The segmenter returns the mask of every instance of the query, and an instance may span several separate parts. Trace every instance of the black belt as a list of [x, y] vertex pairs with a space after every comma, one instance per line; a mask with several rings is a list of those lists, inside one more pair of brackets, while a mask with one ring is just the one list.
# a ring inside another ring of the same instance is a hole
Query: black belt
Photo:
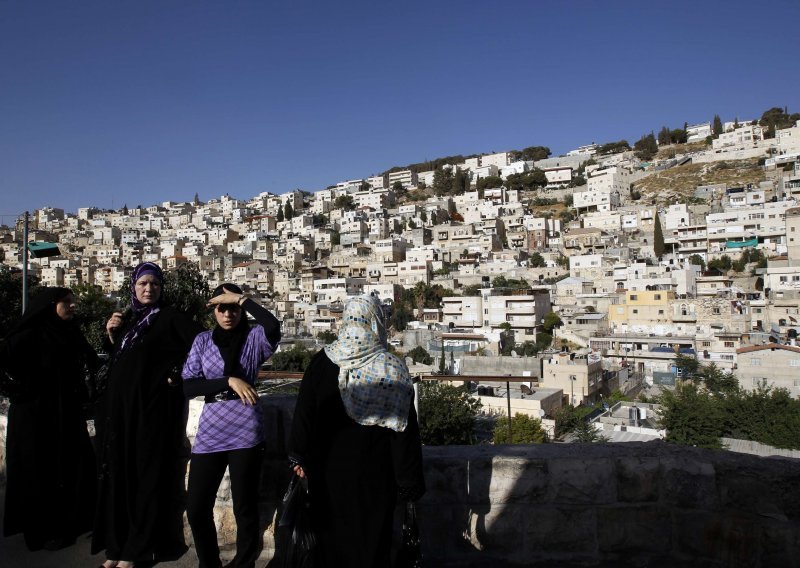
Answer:
[[211, 395], [206, 395], [204, 399], [205, 403], [212, 403], [224, 401], [235, 400], [240, 400], [240, 396], [230, 389]]

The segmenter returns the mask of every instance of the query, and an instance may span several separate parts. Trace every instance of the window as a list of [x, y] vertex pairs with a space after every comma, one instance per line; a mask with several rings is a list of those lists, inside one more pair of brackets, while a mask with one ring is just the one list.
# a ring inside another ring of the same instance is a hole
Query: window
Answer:
[[761, 362], [760, 358], [751, 358], [750, 361], [750, 365], [753, 366], [760, 366]]
[[791, 367], [800, 367], [800, 359], [791, 359], [789, 362]]
[[635, 301], [638, 299], [638, 296], [634, 294], [633, 294], [631, 295], [630, 296], [630, 300]]
[[734, 361], [734, 355], [730, 354], [725, 354], [721, 355], [721, 357], [722, 360], [730, 361]]
[[634, 309], [632, 310], [633, 314], [638, 314], [638, 309]]
[[720, 308], [718, 307], [714, 307], [712, 310], [713, 314], [718, 315], [720, 314]]
[[709, 347], [711, 346], [711, 342], [709, 341], [702, 341], [701, 344], [702, 347]]
[[665, 314], [664, 313], [664, 310], [658, 310], [658, 314], [661, 315]]
[[729, 348], [734, 348], [735, 345], [733, 341], [725, 341], [724, 343], [724, 347]]
[[659, 294], [655, 294], [654, 297], [655, 300], [659, 300], [661, 299], [661, 295]]

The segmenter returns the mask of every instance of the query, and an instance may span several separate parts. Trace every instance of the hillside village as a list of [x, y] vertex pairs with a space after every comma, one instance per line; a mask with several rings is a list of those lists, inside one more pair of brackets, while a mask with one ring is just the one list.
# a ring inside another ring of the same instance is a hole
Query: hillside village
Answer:
[[[764, 379], [800, 397], [800, 347], [796, 345], [800, 314], [800, 123], [770, 132], [756, 121], [735, 121], [714, 134], [712, 123], [687, 126], [681, 143], [663, 143], [650, 154], [626, 145], [586, 145], [555, 158], [544, 148], [487, 154], [407, 167], [336, 183], [318, 192], [262, 193], [245, 200], [225, 195], [207, 202], [166, 202], [111, 211], [85, 207], [73, 214], [57, 208], [42, 208], [31, 215], [29, 241], [58, 243], [62, 255], [30, 259], [30, 272], [48, 286], [95, 285], [106, 294], [115, 295], [136, 263], [153, 260], [168, 270], [189, 262], [197, 266], [212, 287], [227, 280], [236, 282], [279, 316], [287, 343], [336, 333], [345, 298], [362, 292], [378, 294], [391, 314], [393, 347], [404, 354], [422, 346], [436, 362], [414, 368], [421, 373], [441, 368], [452, 373], [497, 374], [503, 356], [502, 373], [527, 374], [543, 389], [552, 389], [575, 403], [595, 403], [603, 392], [641, 385], [672, 385], [678, 373], [675, 356], [689, 355], [735, 373], [743, 388], [751, 389]], [[0, 259], [13, 271], [22, 266], [22, 223], [0, 229]]]

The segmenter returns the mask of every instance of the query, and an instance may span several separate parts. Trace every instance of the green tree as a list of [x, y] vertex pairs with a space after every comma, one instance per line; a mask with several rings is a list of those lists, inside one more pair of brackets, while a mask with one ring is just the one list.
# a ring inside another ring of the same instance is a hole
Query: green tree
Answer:
[[433, 357], [421, 346], [416, 346], [407, 353], [405, 356], [411, 358], [414, 363], [420, 363], [426, 365], [431, 365], [434, 361]]
[[531, 146], [519, 151], [515, 151], [511, 152], [513, 161], [536, 161], [548, 158], [551, 154], [550, 148], [542, 146]]
[[543, 327], [544, 331], [551, 334], [554, 328], [560, 327], [562, 325], [562, 321], [560, 317], [555, 312], [551, 311], [546, 314], [543, 323]]
[[308, 349], [299, 344], [295, 344], [291, 349], [285, 350], [280, 350], [271, 356], [270, 361], [273, 370], [279, 371], [296, 372], [304, 372], [316, 352]]
[[294, 212], [291, 204], [287, 199], [287, 201], [284, 207], [284, 216], [286, 220], [291, 220], [294, 216]]
[[800, 117], [800, 113], [794, 113], [790, 115], [787, 108], [773, 107], [763, 113], [759, 123], [762, 127], [766, 127], [764, 134], [765, 138], [774, 138], [777, 129], [782, 129], [792, 127]]
[[548, 441], [546, 432], [543, 427], [540, 419], [531, 417], [520, 413], [516, 413], [511, 420], [511, 439], [509, 442], [508, 416], [499, 417], [493, 429], [493, 442], [496, 444], [527, 444], [544, 443]]
[[406, 189], [400, 181], [395, 181], [392, 186], [392, 189], [396, 196], [400, 197], [401, 196], [405, 195], [407, 193]]
[[434, 172], [432, 187], [435, 195], [439, 197], [446, 195], [449, 193], [453, 185], [453, 174], [451, 168], [446, 168], [438, 167]]
[[732, 268], [732, 262], [731, 258], [727, 255], [722, 255], [720, 258], [711, 260], [707, 265], [709, 270], [716, 270], [722, 272], [726, 272]]
[[330, 232], [331, 240], [331, 245], [333, 246], [337, 246], [340, 244], [340, 240], [341, 236], [339, 231], [335, 230], [334, 230]]
[[445, 373], [445, 357], [444, 342], [442, 339], [441, 344], [441, 349], [439, 361], [439, 372], [443, 374]]
[[689, 257], [689, 264], [700, 266], [701, 271], [705, 271], [706, 263], [702, 256], [698, 254], [694, 254]]
[[476, 284], [474, 285], [469, 285], [464, 287], [462, 291], [462, 296], [468, 297], [481, 296], [481, 285]]
[[437, 381], [423, 381], [420, 386], [419, 419], [422, 442], [427, 445], [473, 444], [474, 440], [475, 421], [482, 405], [478, 400], [471, 398], [464, 388], [443, 384]]
[[552, 334], [545, 332], [541, 332], [536, 335], [536, 346], [538, 351], [541, 351], [551, 346], [552, 342]]
[[108, 319], [114, 311], [116, 306], [114, 301], [105, 295], [100, 287], [89, 284], [80, 284], [72, 287], [77, 301], [76, 320], [89, 343], [96, 351], [101, 351], [106, 337], [106, 330], [105, 326]]
[[498, 188], [503, 185], [503, 181], [501, 177], [497, 176], [486, 176], [477, 180], [476, 185], [476, 189], [481, 190]]
[[407, 302], [403, 302], [401, 301], [394, 304], [389, 321], [390, 326], [397, 331], [403, 331], [407, 328], [408, 322], [413, 319], [412, 311]]
[[533, 252], [530, 256], [528, 263], [529, 267], [538, 268], [545, 267], [546, 263], [544, 259], [541, 254], [537, 252]]
[[450, 193], [453, 195], [458, 195], [462, 194], [469, 189], [470, 183], [468, 175], [459, 168], [457, 166], [453, 175], [452, 180]]
[[693, 382], [685, 382], [677, 385], [675, 390], [664, 390], [658, 400], [661, 407], [659, 414], [660, 425], [667, 430], [666, 441], [673, 443], [708, 448], [722, 448], [721, 439], [724, 433], [724, 417], [717, 399], [708, 391]]
[[635, 155], [642, 160], [650, 160], [654, 157], [658, 150], [658, 146], [655, 137], [652, 132], [651, 133], [643, 136], [634, 144]]
[[670, 131], [670, 137], [673, 144], [683, 144], [687, 142], [688, 135], [685, 128], [681, 129], [674, 129]]
[[657, 258], [661, 258], [665, 251], [665, 246], [663, 232], [661, 225], [660, 219], [658, 213], [656, 213], [654, 223], [654, 232], [653, 243], [654, 253]]
[[572, 432], [573, 440], [580, 443], [600, 443], [609, 442], [608, 438], [604, 436], [595, 428], [593, 424], [584, 420], [580, 420], [576, 425]]
[[566, 435], [575, 431], [583, 420], [584, 412], [583, 407], [574, 407], [571, 405], [561, 406], [554, 414], [555, 422], [555, 430], [554, 434], [556, 439], [563, 439]]
[[610, 142], [599, 146], [597, 150], [597, 154], [602, 156], [603, 155], [610, 154], [619, 153], [627, 151], [631, 149], [629, 143], [625, 140], [621, 140], [616, 142]]
[[346, 211], [351, 211], [355, 209], [355, 205], [354, 198], [350, 195], [344, 194], [346, 195], [341, 195], [335, 199], [334, 204], [334, 208], [339, 209]]
[[658, 135], [658, 144], [661, 146], [665, 146], [671, 144], [671, 133], [669, 129], [665, 126], [663, 126]]
[[326, 345], [336, 341], [338, 337], [337, 334], [330, 330], [324, 330], [318, 334], [317, 337], [320, 341], [323, 341]]
[[713, 119], [712, 126], [712, 136], [715, 138], [719, 137], [719, 135], [723, 133], [723, 127], [722, 122], [719, 115], [715, 115]]
[[282, 207], [278, 207], [277, 214], [276, 216], [277, 222], [282, 222], [285, 220], [284, 211]]

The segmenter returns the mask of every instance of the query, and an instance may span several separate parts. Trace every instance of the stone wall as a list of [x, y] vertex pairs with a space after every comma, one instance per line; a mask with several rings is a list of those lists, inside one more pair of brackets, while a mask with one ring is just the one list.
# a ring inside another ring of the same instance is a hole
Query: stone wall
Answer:
[[[423, 547], [428, 566], [546, 566], [561, 565], [648, 566], [655, 562], [659, 566], [800, 567], [800, 460], [781, 457], [763, 457], [674, 446], [661, 442], [613, 444], [550, 444], [531, 446], [456, 446], [423, 448], [428, 492], [417, 506]], [[268, 441], [261, 483], [261, 515], [264, 532], [263, 561], [274, 556], [273, 521], [289, 478], [285, 441], [294, 405], [292, 396], [262, 397]], [[232, 557], [235, 530], [227, 478], [218, 495], [215, 512], [224, 557]], [[193, 400], [187, 432], [191, 439], [201, 405]], [[0, 455], [5, 444], [0, 439]]]

